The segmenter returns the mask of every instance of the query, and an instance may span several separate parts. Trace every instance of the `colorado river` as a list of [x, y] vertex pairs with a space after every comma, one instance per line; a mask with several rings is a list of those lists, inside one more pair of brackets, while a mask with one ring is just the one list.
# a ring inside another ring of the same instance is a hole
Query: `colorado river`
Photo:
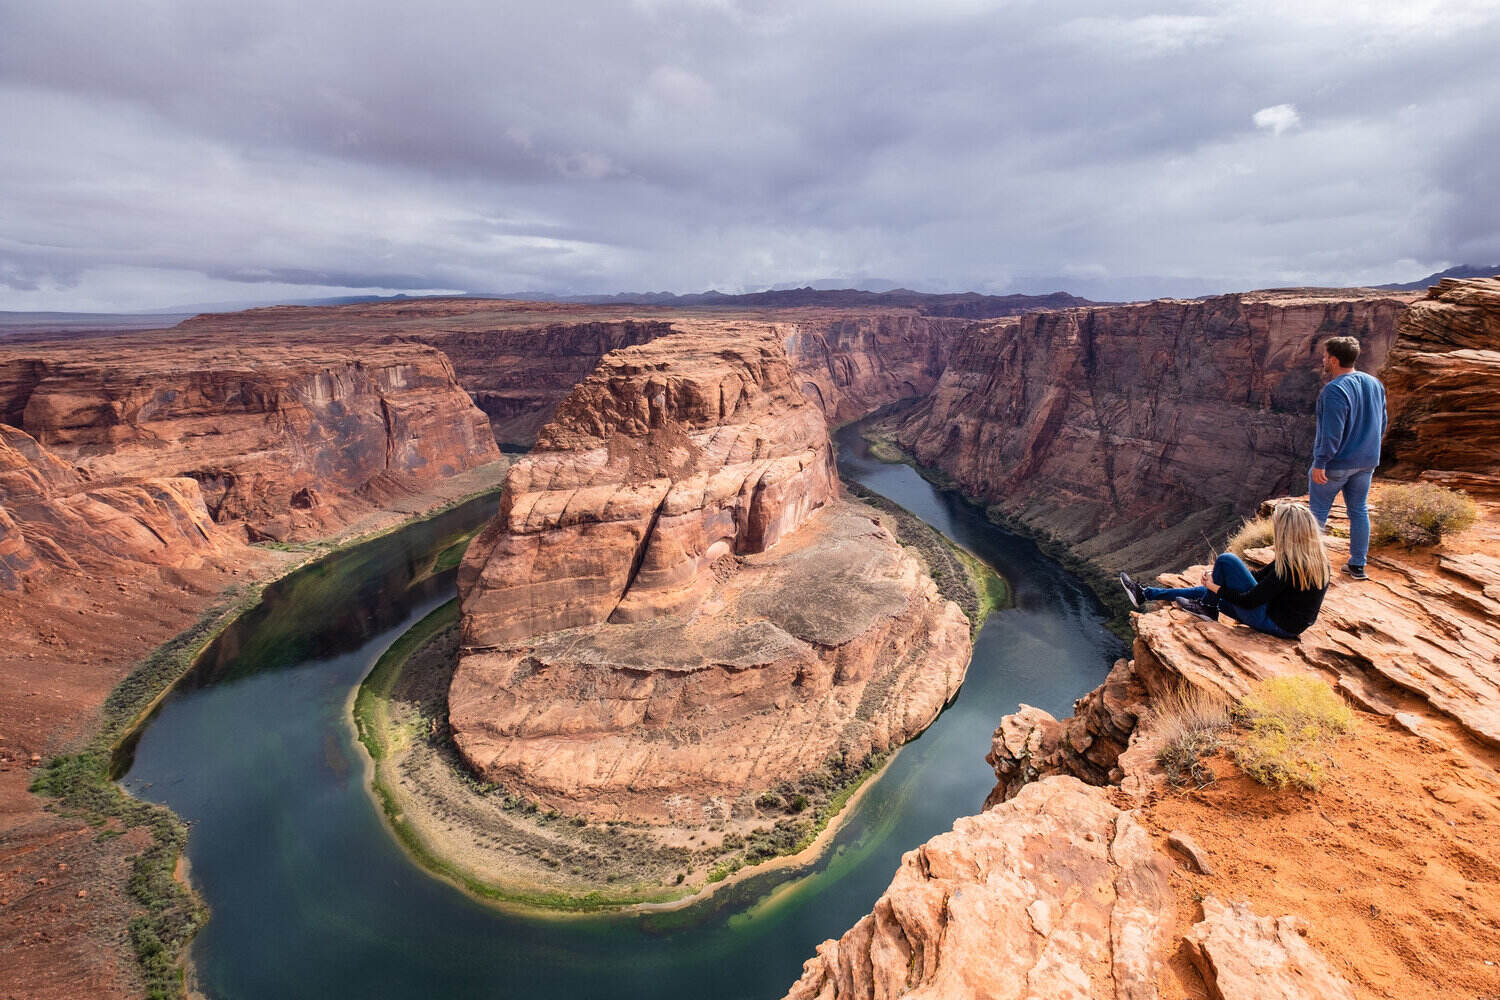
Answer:
[[365, 759], [347, 718], [348, 696], [388, 643], [453, 593], [453, 571], [423, 577], [444, 545], [489, 517], [494, 505], [477, 502], [326, 560], [267, 590], [266, 603], [220, 639], [142, 733], [123, 783], [138, 796], [167, 804], [192, 825], [188, 853], [193, 879], [213, 913], [191, 949], [199, 989], [213, 998], [315, 997], [656, 998], [667, 996], [760, 999], [781, 997], [822, 939], [838, 936], [870, 909], [906, 852], [979, 808], [995, 780], [983, 759], [998, 720], [1022, 701], [1065, 715], [1076, 697], [1098, 684], [1124, 646], [1103, 627], [1105, 613], [1080, 581], [952, 495], [940, 492], [907, 467], [870, 460], [855, 428], [839, 433], [841, 474], [899, 503], [996, 567], [1012, 584], [1015, 606], [992, 614], [978, 636], [967, 680], [958, 699], [921, 738], [904, 748], [846, 818], [830, 849], [812, 869], [749, 878], [682, 912], [564, 918], [508, 912], [482, 905], [413, 866], [384, 827], [364, 784]]

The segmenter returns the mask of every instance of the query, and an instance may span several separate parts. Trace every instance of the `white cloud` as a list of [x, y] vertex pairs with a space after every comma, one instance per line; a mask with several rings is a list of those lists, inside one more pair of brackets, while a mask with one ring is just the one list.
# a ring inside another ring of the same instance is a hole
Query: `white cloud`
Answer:
[[1252, 119], [1257, 128], [1267, 130], [1279, 135], [1300, 124], [1301, 118], [1295, 106], [1291, 104], [1280, 104], [1260, 109], [1253, 114]]
[[1085, 17], [1063, 22], [1059, 27], [1059, 34], [1084, 45], [1101, 49], [1122, 50], [1131, 54], [1148, 57], [1167, 55], [1192, 47], [1218, 41], [1223, 29], [1214, 17], [1202, 16], [1147, 15], [1133, 18], [1116, 16], [1104, 17]]
[[686, 109], [698, 110], [706, 108], [713, 103], [714, 95], [712, 86], [700, 76], [678, 66], [660, 66], [653, 71], [646, 84], [653, 96], [667, 104]]

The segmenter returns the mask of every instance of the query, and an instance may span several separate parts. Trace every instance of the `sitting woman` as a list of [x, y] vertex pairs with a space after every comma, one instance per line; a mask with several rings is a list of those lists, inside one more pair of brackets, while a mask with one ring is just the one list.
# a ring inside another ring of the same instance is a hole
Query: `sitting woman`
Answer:
[[1178, 606], [1204, 620], [1217, 620], [1221, 612], [1261, 632], [1286, 639], [1294, 639], [1315, 621], [1331, 578], [1330, 564], [1325, 552], [1319, 527], [1306, 505], [1291, 502], [1279, 504], [1272, 513], [1274, 562], [1254, 573], [1232, 552], [1218, 556], [1210, 572], [1203, 574], [1199, 587], [1175, 588], [1142, 587], [1122, 571], [1119, 578], [1136, 610], [1148, 601], [1174, 599]]

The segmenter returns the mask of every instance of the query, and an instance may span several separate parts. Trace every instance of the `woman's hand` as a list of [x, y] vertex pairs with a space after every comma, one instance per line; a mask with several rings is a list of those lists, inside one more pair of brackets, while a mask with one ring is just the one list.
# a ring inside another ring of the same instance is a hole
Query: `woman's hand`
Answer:
[[1212, 593], [1217, 593], [1221, 587], [1212, 580], [1211, 572], [1205, 570], [1200, 579], [1200, 584], [1206, 588]]

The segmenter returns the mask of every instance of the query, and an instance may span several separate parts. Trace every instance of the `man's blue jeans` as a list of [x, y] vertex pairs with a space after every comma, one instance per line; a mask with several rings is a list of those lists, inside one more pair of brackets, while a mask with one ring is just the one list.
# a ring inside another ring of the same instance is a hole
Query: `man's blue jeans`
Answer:
[[1325, 469], [1328, 482], [1321, 484], [1313, 482], [1309, 472], [1309, 508], [1320, 526], [1325, 526], [1334, 500], [1342, 490], [1350, 522], [1349, 565], [1363, 567], [1367, 561], [1370, 533], [1370, 521], [1367, 503], [1374, 468], [1345, 470]]
[[[1218, 597], [1203, 586], [1180, 588], [1143, 587], [1143, 592], [1148, 600], [1167, 600], [1184, 597], [1202, 602], [1257, 630], [1280, 638], [1296, 639], [1278, 626], [1270, 619], [1265, 605], [1249, 608], [1242, 608]], [[1253, 573], [1240, 558], [1232, 553], [1218, 555], [1210, 575], [1215, 584], [1241, 592], [1251, 590], [1257, 583]]]

